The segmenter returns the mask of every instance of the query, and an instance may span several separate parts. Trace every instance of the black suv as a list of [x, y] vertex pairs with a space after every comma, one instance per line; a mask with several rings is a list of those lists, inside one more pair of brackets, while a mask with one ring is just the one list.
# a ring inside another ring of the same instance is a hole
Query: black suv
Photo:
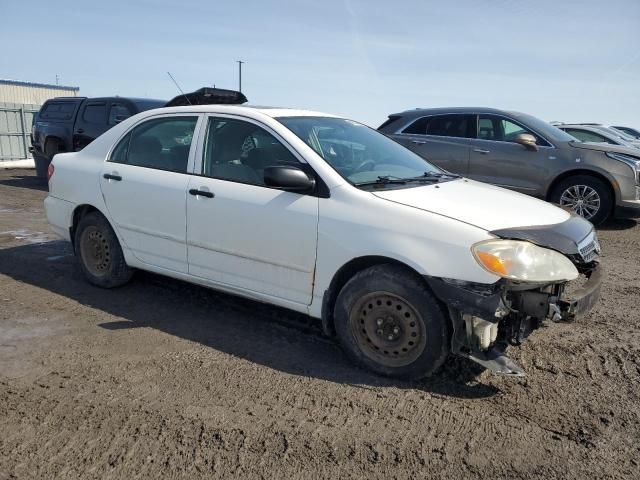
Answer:
[[165, 106], [166, 100], [114, 97], [95, 98], [77, 97], [58, 97], [45, 102], [38, 113], [34, 118], [31, 135], [32, 146], [30, 150], [33, 155], [38, 176], [45, 179], [49, 163], [56, 153], [79, 151], [100, 135], [118, 123], [131, 116], [146, 110]]

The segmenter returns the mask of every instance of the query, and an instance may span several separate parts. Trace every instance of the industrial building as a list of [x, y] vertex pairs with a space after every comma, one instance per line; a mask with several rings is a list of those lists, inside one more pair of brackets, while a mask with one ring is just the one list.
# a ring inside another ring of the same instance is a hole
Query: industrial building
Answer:
[[62, 96], [77, 96], [79, 92], [79, 87], [46, 84], [0, 79], [0, 167], [5, 161], [30, 158], [29, 148], [30, 144], [30, 133], [33, 116], [45, 101], [51, 98]]

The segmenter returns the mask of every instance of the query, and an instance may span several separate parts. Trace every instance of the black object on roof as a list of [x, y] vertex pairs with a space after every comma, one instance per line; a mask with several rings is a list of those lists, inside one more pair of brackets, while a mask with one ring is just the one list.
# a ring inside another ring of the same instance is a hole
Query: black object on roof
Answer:
[[238, 91], [216, 88], [204, 87], [193, 92], [179, 95], [166, 103], [165, 107], [196, 105], [223, 104], [242, 104], [248, 101], [245, 95]]

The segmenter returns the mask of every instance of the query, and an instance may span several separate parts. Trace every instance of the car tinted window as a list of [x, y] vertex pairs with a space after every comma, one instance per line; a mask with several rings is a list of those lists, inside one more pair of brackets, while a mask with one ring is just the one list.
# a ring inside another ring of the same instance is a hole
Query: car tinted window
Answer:
[[516, 143], [517, 136], [521, 134], [529, 134], [535, 136], [537, 145], [544, 146], [549, 146], [548, 142], [532, 131], [524, 126], [513, 121], [497, 115], [486, 115], [480, 114], [478, 120], [478, 128], [477, 139]]
[[465, 138], [471, 137], [473, 132], [472, 126], [476, 118], [472, 115], [453, 114], [451, 115], [437, 115], [429, 118], [429, 120], [426, 126], [426, 134], [429, 135]]
[[430, 117], [424, 117], [415, 121], [405, 128], [402, 133], [409, 134], [417, 134], [422, 135], [426, 134], [427, 125]]
[[589, 131], [580, 129], [565, 129], [565, 131], [574, 137], [582, 142], [610, 143], [614, 143], [603, 136], [594, 132]]
[[82, 115], [82, 118], [84, 122], [92, 124], [104, 124], [106, 117], [106, 104], [87, 104]]
[[264, 129], [250, 122], [232, 119], [213, 118], [209, 120], [205, 143], [202, 174], [209, 177], [258, 185], [264, 185], [264, 169], [269, 166], [288, 165], [301, 166], [300, 162], [280, 141]]
[[131, 112], [129, 110], [126, 106], [122, 104], [115, 103], [110, 106], [108, 124], [110, 125], [114, 125], [122, 121], [131, 116]]
[[50, 119], [67, 120], [71, 119], [75, 110], [75, 104], [70, 102], [50, 102], [45, 105], [39, 115], [43, 119]]
[[113, 162], [182, 173], [187, 171], [188, 158], [194, 131], [197, 121], [197, 117], [176, 116], [150, 120], [137, 126], [121, 140], [113, 151], [109, 161]]

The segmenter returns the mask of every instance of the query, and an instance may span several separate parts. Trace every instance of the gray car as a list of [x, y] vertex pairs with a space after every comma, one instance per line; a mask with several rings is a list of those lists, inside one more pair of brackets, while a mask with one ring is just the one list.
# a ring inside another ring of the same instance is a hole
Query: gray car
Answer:
[[627, 134], [605, 126], [597, 124], [566, 124], [562, 123], [553, 125], [574, 137], [580, 141], [584, 142], [605, 143], [628, 147], [640, 148], [640, 141], [632, 137]]
[[473, 179], [504, 187], [556, 203], [571, 209], [597, 225], [612, 215], [619, 217], [640, 217], [640, 153], [638, 149], [605, 144], [583, 143], [548, 123], [527, 114], [486, 108], [457, 108], [417, 109], [391, 115], [378, 129], [426, 159], [449, 171]]

